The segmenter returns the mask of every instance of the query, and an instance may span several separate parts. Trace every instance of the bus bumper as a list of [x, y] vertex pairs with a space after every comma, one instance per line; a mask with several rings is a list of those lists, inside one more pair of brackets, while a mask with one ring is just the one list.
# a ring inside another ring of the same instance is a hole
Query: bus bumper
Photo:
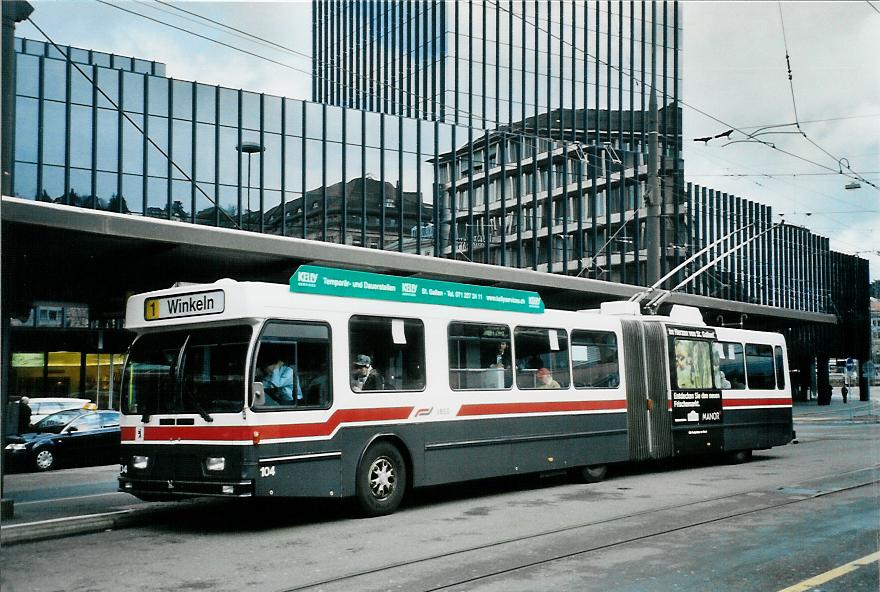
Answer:
[[254, 496], [254, 483], [250, 480], [229, 482], [215, 481], [159, 480], [137, 479], [120, 476], [118, 480], [119, 484], [118, 491], [132, 494], [139, 497], [156, 499], [161, 498], [170, 499], [192, 497], [234, 497], [239, 498], [250, 497]]

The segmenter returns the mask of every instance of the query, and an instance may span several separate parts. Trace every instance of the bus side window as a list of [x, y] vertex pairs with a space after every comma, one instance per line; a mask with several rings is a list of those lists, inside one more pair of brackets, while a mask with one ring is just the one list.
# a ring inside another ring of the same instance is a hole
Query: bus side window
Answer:
[[519, 389], [564, 389], [569, 387], [570, 382], [569, 365], [568, 340], [566, 330], [529, 327], [517, 327], [514, 332], [514, 344], [516, 355], [516, 381]]
[[724, 342], [713, 343], [716, 375], [716, 387], [723, 389], [741, 390], [746, 388], [746, 383], [743, 351], [743, 347], [740, 343]]
[[775, 382], [774, 369], [773, 349], [771, 345], [757, 344], [746, 344], [746, 363], [748, 386], [751, 389], [774, 389], [776, 386]]
[[576, 388], [616, 388], [620, 383], [616, 334], [609, 332], [574, 330], [572, 334], [572, 357], [573, 383]]
[[456, 322], [451, 322], [448, 328], [449, 375], [450, 387], [454, 390], [493, 390], [510, 388], [512, 383], [512, 359], [509, 327], [504, 325]]
[[258, 394], [253, 403], [255, 408], [304, 408], [327, 407], [331, 404], [330, 331], [328, 326], [316, 323], [269, 321], [263, 330], [256, 350], [252, 391]]
[[403, 390], [408, 391], [419, 391], [425, 388], [426, 375], [425, 369], [424, 325], [421, 320], [368, 316], [352, 316], [349, 323], [350, 363], [350, 387], [354, 392]]
[[776, 375], [777, 389], [785, 389], [785, 381], [784, 358], [782, 346], [774, 346], [774, 351]]

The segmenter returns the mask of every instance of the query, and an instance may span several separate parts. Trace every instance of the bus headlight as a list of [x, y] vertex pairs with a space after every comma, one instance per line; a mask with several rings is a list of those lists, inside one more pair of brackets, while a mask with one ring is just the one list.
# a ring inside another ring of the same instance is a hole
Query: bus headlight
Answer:
[[132, 467], [135, 469], [147, 469], [149, 461], [149, 456], [133, 455], [132, 458]]
[[225, 457], [206, 457], [206, 466], [207, 470], [212, 471], [221, 471], [225, 470]]

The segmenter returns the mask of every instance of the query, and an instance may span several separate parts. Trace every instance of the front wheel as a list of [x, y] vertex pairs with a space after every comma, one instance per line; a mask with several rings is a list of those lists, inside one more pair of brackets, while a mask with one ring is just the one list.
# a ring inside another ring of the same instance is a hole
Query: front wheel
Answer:
[[53, 469], [57, 463], [57, 459], [51, 450], [45, 449], [37, 451], [34, 457], [34, 462], [35, 468], [39, 471], [47, 471]]
[[572, 469], [572, 476], [578, 481], [585, 483], [594, 483], [603, 481], [607, 474], [607, 465], [603, 464], [587, 466]]
[[366, 516], [378, 516], [390, 514], [395, 511], [402, 501], [405, 492], [407, 479], [405, 462], [398, 449], [392, 444], [385, 442], [381, 442], [372, 446], [367, 450], [358, 466], [356, 478], [356, 494], [361, 511]]

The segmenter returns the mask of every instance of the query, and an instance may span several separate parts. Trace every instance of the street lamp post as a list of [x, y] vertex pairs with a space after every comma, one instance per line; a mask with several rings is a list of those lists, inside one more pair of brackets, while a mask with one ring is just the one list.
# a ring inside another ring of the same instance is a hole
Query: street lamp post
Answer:
[[[242, 142], [235, 148], [241, 153], [248, 155], [248, 169], [247, 192], [247, 205], [248, 217], [250, 221], [251, 204], [250, 200], [251, 180], [251, 158], [254, 153], [261, 153], [265, 151], [265, 147], [257, 142]], [[252, 228], [249, 220], [248, 225], [248, 231]]]

